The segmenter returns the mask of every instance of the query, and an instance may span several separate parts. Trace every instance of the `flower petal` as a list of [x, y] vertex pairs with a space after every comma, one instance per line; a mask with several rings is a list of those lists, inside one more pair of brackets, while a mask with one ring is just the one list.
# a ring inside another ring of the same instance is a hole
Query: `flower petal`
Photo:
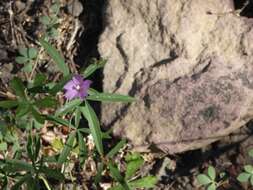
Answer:
[[66, 91], [64, 95], [66, 98], [66, 99], [71, 100], [75, 98], [76, 97], [78, 97], [78, 92], [75, 90], [69, 90], [67, 91]]
[[81, 88], [86, 90], [87, 91], [90, 86], [92, 82], [93, 81], [88, 80], [84, 80], [82, 84], [81, 83]]
[[70, 90], [75, 89], [73, 88], [75, 84], [74, 83], [71, 79], [70, 81], [65, 84], [64, 87], [65, 90]]
[[76, 85], [81, 85], [83, 83], [84, 79], [81, 75], [75, 75], [72, 79], [73, 83]]

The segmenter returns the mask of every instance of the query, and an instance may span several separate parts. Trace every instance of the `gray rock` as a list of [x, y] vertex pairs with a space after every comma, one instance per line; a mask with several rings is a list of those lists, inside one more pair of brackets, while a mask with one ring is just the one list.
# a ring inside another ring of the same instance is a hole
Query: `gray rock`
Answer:
[[142, 1], [130, 0], [126, 1], [120, 0], [109, 0], [106, 12], [105, 30], [101, 36], [98, 47], [101, 55], [109, 60], [104, 69], [104, 91], [133, 95], [138, 99], [132, 105], [114, 104], [103, 104], [102, 109], [102, 120], [104, 125], [114, 127], [114, 134], [119, 136], [128, 137], [139, 151], [147, 151], [150, 144], [154, 144], [163, 151], [171, 154], [199, 148], [211, 143], [239, 128], [253, 118], [253, 46], [251, 42], [253, 38], [253, 20], [233, 14], [233, 0], [216, 1], [212, 0], [150, 0]]

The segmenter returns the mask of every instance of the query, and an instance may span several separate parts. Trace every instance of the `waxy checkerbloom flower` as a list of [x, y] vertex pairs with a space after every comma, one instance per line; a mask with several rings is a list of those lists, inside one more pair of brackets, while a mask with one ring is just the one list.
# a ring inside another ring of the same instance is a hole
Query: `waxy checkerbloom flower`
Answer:
[[64, 95], [66, 99], [71, 100], [76, 98], [80, 98], [80, 99], [84, 100], [85, 98], [88, 94], [88, 92], [87, 92], [89, 88], [91, 83], [93, 83], [89, 80], [84, 80], [84, 78], [80, 75], [74, 75], [72, 79], [68, 82], [66, 83], [64, 87], [65, 93]]

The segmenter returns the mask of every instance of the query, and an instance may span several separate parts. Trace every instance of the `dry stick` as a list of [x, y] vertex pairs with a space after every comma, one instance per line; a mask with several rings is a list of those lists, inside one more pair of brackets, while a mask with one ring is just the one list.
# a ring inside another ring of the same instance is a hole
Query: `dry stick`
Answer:
[[14, 13], [12, 9], [12, 3], [14, 2], [10, 2], [9, 5], [9, 9], [8, 10], [10, 22], [11, 28], [12, 42], [15, 48], [16, 46], [17, 48], [17, 44], [15, 39], [14, 30]]
[[40, 49], [37, 56], [35, 63], [31, 72], [29, 79], [31, 81], [34, 74], [34, 73], [39, 61], [39, 57], [43, 50], [41, 47]]
[[66, 49], [69, 50], [70, 50], [72, 45], [75, 43], [75, 39], [78, 33], [78, 32], [80, 29], [80, 28], [84, 27], [79, 23], [81, 22], [77, 19], [75, 19], [75, 27], [70, 39], [67, 45]]
[[0, 96], [3, 95], [1, 96], [5, 97], [9, 99], [13, 99], [12, 100], [16, 99], [16, 96], [13, 94], [9, 92], [6, 92], [0, 91]]

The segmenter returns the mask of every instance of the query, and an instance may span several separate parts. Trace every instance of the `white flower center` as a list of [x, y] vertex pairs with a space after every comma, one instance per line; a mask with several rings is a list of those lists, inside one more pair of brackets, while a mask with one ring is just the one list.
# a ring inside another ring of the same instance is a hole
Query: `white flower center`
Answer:
[[76, 90], [80, 90], [80, 85], [77, 85], [75, 86]]

